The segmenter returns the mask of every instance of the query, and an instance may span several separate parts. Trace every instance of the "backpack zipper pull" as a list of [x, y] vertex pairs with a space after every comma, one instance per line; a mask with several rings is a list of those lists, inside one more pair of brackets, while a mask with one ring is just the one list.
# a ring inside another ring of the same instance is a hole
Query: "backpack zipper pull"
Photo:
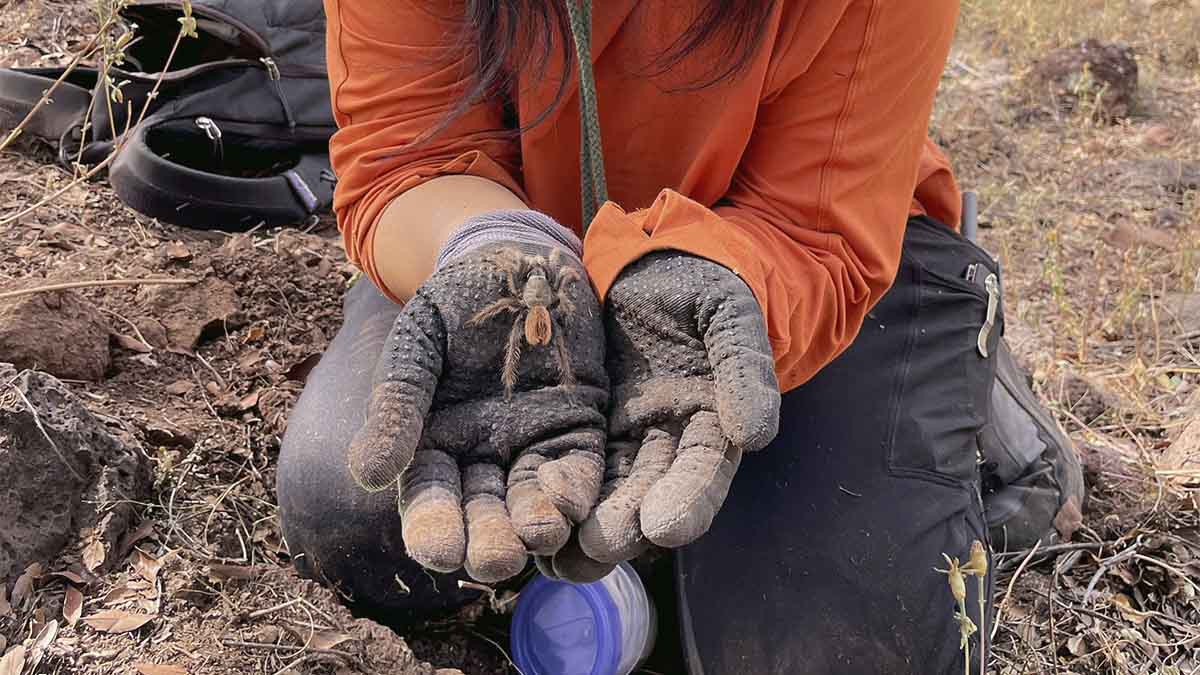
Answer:
[[289, 128], [294, 130], [296, 126], [296, 122], [294, 118], [293, 113], [282, 89], [281, 82], [281, 73], [277, 64], [272, 57], [261, 57], [260, 60], [266, 68], [270, 80], [281, 103]]
[[979, 332], [977, 339], [977, 346], [980, 353], [985, 359], [989, 356], [988, 341], [995, 324], [995, 319], [999, 304], [1000, 294], [998, 279], [994, 273], [989, 273], [984, 280], [984, 284], [988, 297], [985, 321]]
[[197, 127], [204, 131], [209, 140], [213, 143], [214, 151], [214, 155], [219, 165], [223, 165], [223, 138], [222, 133], [219, 127], [211, 118], [204, 116], [199, 116], [194, 121]]

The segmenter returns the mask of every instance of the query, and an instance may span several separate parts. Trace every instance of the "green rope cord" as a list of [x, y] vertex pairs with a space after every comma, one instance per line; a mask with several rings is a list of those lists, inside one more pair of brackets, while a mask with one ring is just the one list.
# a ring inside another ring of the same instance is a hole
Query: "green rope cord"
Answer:
[[569, 22], [578, 62], [581, 130], [581, 181], [582, 227], [585, 233], [599, 208], [608, 198], [597, 104], [597, 94], [591, 57], [592, 0], [566, 0]]

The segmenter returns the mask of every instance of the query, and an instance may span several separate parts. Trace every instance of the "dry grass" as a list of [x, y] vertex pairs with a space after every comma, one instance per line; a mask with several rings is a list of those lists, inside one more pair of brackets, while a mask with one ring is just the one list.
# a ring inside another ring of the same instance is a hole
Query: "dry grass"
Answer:
[[[1183, 425], [1200, 414], [1200, 308], [1180, 309], [1200, 291], [1200, 198], [1195, 185], [1181, 186], [1164, 179], [1163, 168], [1200, 168], [1200, 6], [1193, 2], [981, 0], [964, 2], [961, 29], [939, 98], [932, 129], [951, 155], [963, 185], [980, 193], [983, 244], [1002, 258], [1009, 339], [1034, 376], [1035, 389], [1050, 404], [1079, 447], [1087, 466], [1091, 502], [1074, 547], [1038, 552], [1001, 552], [997, 603], [1007, 607], [995, 640], [994, 668], [1001, 673], [1200, 673], [1200, 601], [1194, 580], [1200, 573], [1200, 546], [1196, 476], [1169, 477], [1157, 470]], [[1133, 115], [1115, 124], [1099, 123], [1085, 115], [1065, 115], [1025, 84], [1024, 75], [1047, 50], [1089, 38], [1128, 43], [1137, 53], [1141, 85]]]

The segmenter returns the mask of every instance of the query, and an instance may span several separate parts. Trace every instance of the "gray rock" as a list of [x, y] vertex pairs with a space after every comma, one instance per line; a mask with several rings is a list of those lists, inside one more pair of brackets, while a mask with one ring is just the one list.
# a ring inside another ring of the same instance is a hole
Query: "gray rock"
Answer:
[[128, 526], [133, 513], [129, 500], [142, 500], [149, 492], [149, 472], [146, 459], [127, 432], [111, 429], [89, 412], [60, 381], [43, 372], [18, 371], [10, 364], [0, 362], [0, 472], [5, 477], [0, 483], [0, 581], [13, 577], [32, 562], [52, 562], [68, 543], [76, 541], [81, 530], [90, 529], [106, 550], [104, 558], [112, 558], [111, 550]]

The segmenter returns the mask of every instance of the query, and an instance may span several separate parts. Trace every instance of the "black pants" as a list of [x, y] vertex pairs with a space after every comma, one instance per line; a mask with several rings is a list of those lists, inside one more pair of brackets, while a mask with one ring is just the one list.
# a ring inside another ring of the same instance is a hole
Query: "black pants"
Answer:
[[[965, 562], [972, 541], [987, 542], [977, 460], [977, 435], [987, 416], [1001, 322], [986, 336], [987, 358], [976, 344], [987, 313], [986, 275], [998, 272], [988, 255], [938, 223], [918, 217], [909, 221], [901, 266], [895, 284], [870, 314], [853, 345], [807, 384], [784, 395], [780, 433], [769, 447], [744, 459], [726, 503], [706, 536], [674, 554], [677, 617], [689, 671], [695, 675], [800, 673], [924, 675], [963, 673], [955, 606], [945, 575], [943, 553]], [[405, 556], [394, 493], [366, 494], [350, 480], [345, 459], [346, 444], [364, 417], [375, 361], [398, 308], [364, 281], [347, 294], [345, 324], [312, 374], [290, 420], [280, 459], [277, 485], [284, 534], [300, 573], [326, 581], [359, 608], [398, 623], [433, 616], [470, 600], [451, 576], [428, 573]], [[968, 615], [980, 624], [975, 580], [968, 580]], [[990, 617], [970, 641], [977, 673], [980, 636], [990, 631]]]

